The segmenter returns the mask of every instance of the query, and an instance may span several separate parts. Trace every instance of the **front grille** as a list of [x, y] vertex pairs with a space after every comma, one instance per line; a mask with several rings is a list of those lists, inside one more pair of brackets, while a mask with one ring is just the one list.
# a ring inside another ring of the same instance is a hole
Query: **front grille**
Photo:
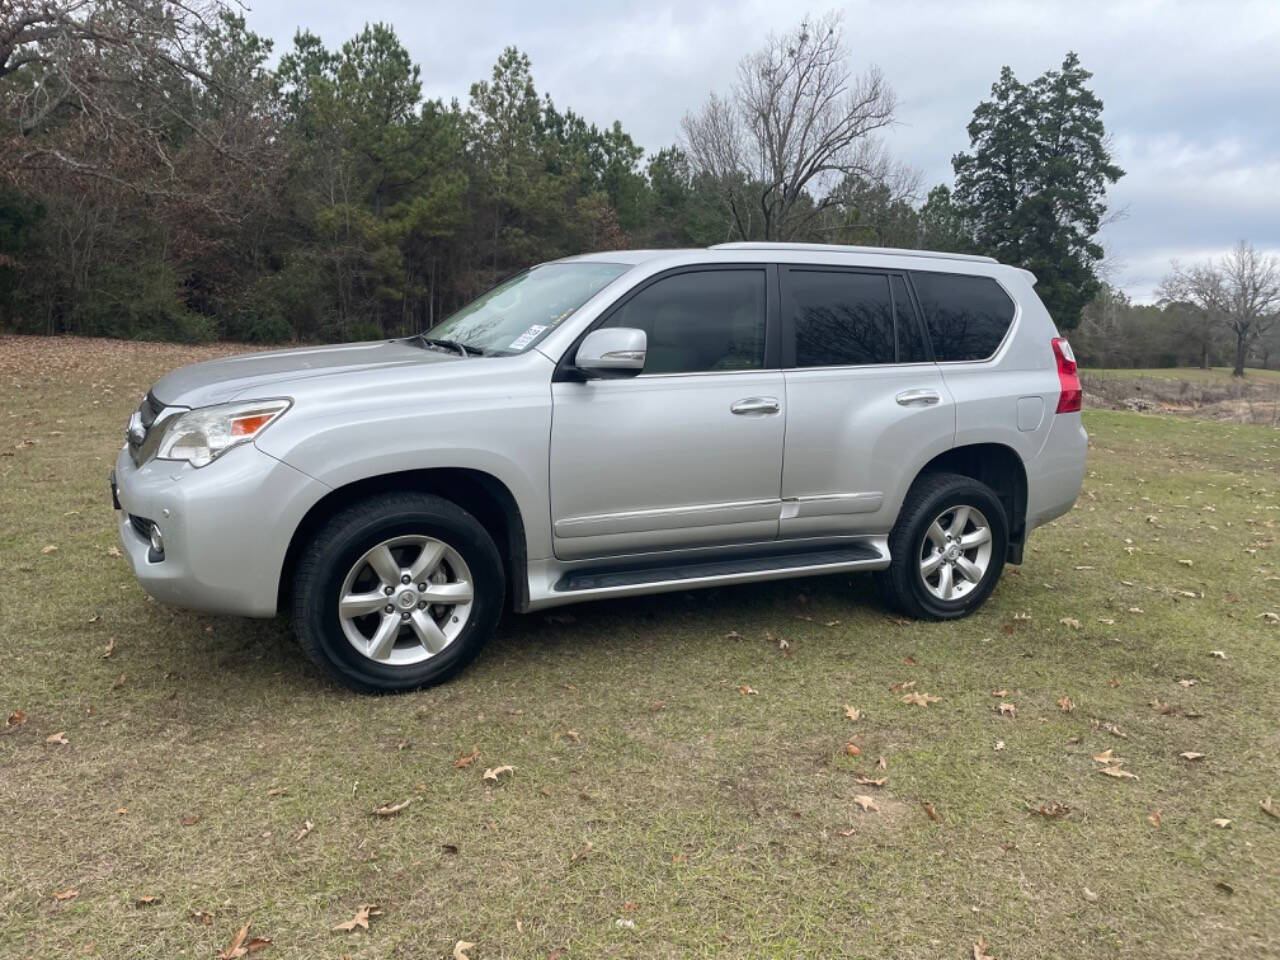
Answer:
[[144, 540], [150, 541], [151, 528], [154, 523], [149, 519], [131, 514], [129, 518], [131, 526]]

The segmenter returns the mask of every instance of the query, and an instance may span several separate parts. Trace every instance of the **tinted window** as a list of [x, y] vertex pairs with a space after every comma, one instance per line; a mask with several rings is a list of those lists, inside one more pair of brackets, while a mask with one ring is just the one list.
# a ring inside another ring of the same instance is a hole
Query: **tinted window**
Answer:
[[640, 328], [647, 333], [647, 354], [643, 373], [679, 373], [762, 368], [764, 360], [765, 334], [765, 275], [763, 270], [721, 270], [678, 274], [653, 283], [624, 304], [601, 326]]
[[895, 363], [896, 349], [893, 306], [890, 296], [888, 278], [884, 275], [846, 272], [794, 271], [788, 273], [795, 332], [796, 365], [800, 367]]
[[921, 328], [916, 318], [907, 290], [905, 280], [900, 276], [893, 276], [890, 280], [894, 306], [899, 363], [913, 363], [927, 361], [928, 357]]
[[939, 361], [964, 361], [985, 359], [993, 355], [1010, 327], [1014, 314], [1014, 304], [997, 282], [990, 278], [936, 273], [912, 273], [912, 279], [925, 325], [932, 343], [935, 358]]

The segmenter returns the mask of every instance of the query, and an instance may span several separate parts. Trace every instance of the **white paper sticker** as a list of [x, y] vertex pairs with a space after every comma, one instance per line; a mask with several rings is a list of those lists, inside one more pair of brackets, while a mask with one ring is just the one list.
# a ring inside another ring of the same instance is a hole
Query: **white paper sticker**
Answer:
[[512, 341], [509, 345], [509, 349], [514, 350], [519, 350], [524, 348], [530, 343], [540, 334], [547, 329], [547, 325], [532, 325], [527, 330]]

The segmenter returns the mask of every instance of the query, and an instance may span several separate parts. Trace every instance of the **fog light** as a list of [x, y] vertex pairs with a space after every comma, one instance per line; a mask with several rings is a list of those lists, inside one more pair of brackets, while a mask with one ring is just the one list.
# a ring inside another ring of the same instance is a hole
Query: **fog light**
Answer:
[[149, 562], [158, 562], [164, 559], [164, 542], [162, 532], [157, 524], [152, 523], [149, 534], [150, 546], [148, 557]]

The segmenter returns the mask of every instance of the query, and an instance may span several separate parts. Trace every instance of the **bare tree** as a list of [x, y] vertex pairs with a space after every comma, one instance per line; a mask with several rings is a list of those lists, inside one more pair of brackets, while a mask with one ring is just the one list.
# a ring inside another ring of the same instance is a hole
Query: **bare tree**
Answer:
[[1273, 256], [1261, 255], [1247, 241], [1241, 241], [1219, 261], [1210, 260], [1184, 269], [1174, 261], [1171, 273], [1163, 280], [1159, 293], [1167, 300], [1188, 302], [1217, 317], [1233, 332], [1236, 341], [1233, 376], [1242, 377], [1249, 351], [1254, 342], [1280, 320], [1280, 262]]
[[786, 240], [802, 234], [824, 211], [842, 202], [832, 188], [848, 176], [887, 186], [899, 197], [912, 196], [919, 179], [893, 162], [874, 134], [893, 123], [896, 100], [881, 72], [873, 66], [856, 77], [851, 71], [839, 13], [831, 13], [814, 22], [806, 19], [785, 36], [772, 35], [762, 49], [740, 61], [738, 81], [726, 97], [712, 94], [700, 111], [686, 115], [681, 123], [686, 147], [696, 173], [716, 183], [738, 237]]

